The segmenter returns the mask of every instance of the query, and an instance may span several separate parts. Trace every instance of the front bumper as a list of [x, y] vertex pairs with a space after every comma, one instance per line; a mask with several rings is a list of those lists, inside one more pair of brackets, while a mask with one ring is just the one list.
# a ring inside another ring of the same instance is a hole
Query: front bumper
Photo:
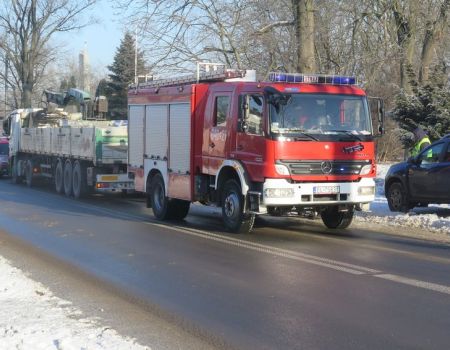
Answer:
[[263, 186], [262, 200], [262, 204], [266, 206], [314, 206], [336, 204], [350, 204], [367, 203], [372, 202], [375, 198], [375, 183], [373, 178], [363, 178], [358, 182], [344, 182], [322, 183], [290, 183], [284, 179], [266, 179]]

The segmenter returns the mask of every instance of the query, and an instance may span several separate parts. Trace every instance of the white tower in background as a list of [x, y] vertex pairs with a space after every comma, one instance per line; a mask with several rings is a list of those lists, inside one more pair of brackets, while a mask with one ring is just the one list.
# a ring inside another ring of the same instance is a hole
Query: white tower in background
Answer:
[[85, 48], [80, 52], [79, 57], [79, 77], [78, 88], [85, 91], [90, 93], [90, 73], [89, 60], [86, 46], [86, 42], [85, 44]]

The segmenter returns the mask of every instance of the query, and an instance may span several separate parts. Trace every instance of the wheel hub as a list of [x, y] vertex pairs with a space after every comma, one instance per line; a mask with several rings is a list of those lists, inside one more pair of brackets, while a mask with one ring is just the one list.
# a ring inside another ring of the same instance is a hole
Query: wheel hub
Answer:
[[234, 214], [236, 210], [236, 206], [235, 201], [236, 200], [233, 195], [226, 196], [224, 209], [227, 217], [232, 217]]

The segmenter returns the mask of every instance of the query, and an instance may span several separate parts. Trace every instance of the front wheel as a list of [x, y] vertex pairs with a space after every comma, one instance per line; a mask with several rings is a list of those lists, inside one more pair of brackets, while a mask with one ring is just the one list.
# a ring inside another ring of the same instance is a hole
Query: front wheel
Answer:
[[353, 219], [354, 213], [354, 209], [350, 208], [346, 211], [339, 211], [337, 206], [327, 208], [321, 212], [321, 216], [322, 220], [326, 227], [333, 229], [343, 229], [348, 227], [351, 223]]
[[32, 187], [33, 181], [33, 165], [31, 160], [27, 160], [25, 166], [25, 182], [28, 187]]
[[15, 158], [13, 158], [12, 163], [11, 170], [12, 182], [15, 184], [19, 184], [22, 182], [22, 178], [19, 174], [18, 169], [18, 160]]
[[236, 180], [231, 179], [225, 183], [222, 194], [222, 216], [225, 227], [228, 231], [235, 233], [249, 233], [253, 227], [256, 215], [244, 213], [244, 200], [241, 192], [241, 188]]
[[389, 209], [394, 212], [402, 212], [406, 213], [411, 208], [407, 200], [407, 196], [403, 185], [399, 182], [391, 183], [387, 189], [387, 195], [386, 195], [388, 203]]

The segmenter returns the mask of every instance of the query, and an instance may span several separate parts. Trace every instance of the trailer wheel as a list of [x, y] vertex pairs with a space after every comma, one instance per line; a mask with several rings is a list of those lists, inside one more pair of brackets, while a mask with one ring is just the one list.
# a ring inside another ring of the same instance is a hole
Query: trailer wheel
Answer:
[[171, 219], [176, 220], [183, 220], [187, 215], [189, 211], [190, 207], [190, 201], [188, 201], [177, 199], [173, 199], [169, 201], [169, 209], [170, 213], [169, 215]]
[[150, 190], [149, 197], [154, 216], [160, 220], [165, 220], [170, 218], [169, 213], [169, 200], [166, 196], [165, 188], [164, 183], [162, 176], [158, 172], [152, 179], [150, 183]]
[[63, 167], [62, 160], [60, 159], [57, 160], [57, 165], [56, 165], [54, 177], [55, 185], [55, 191], [60, 194], [61, 194], [63, 190], [64, 178], [63, 171]]
[[63, 171], [64, 179], [63, 178], [64, 186], [64, 192], [66, 196], [71, 196], [72, 192], [72, 164], [70, 160], [68, 159], [67, 159], [64, 166], [64, 173]]
[[32, 187], [33, 181], [33, 167], [32, 162], [31, 160], [27, 160], [25, 166], [25, 182], [28, 187]]
[[354, 213], [354, 209], [349, 207], [349, 210], [345, 212], [339, 212], [337, 206], [333, 206], [327, 208], [321, 212], [321, 216], [322, 220], [326, 227], [334, 229], [343, 229], [348, 227], [351, 223], [353, 219]]
[[233, 178], [225, 183], [222, 194], [222, 217], [227, 230], [234, 233], [248, 233], [252, 230], [255, 219], [255, 214], [248, 214], [244, 213], [244, 201], [240, 186]]
[[74, 162], [72, 174], [72, 184], [73, 194], [76, 199], [82, 197], [86, 194], [87, 190], [86, 178], [82, 175], [84, 175], [84, 170], [79, 161], [78, 160]]

